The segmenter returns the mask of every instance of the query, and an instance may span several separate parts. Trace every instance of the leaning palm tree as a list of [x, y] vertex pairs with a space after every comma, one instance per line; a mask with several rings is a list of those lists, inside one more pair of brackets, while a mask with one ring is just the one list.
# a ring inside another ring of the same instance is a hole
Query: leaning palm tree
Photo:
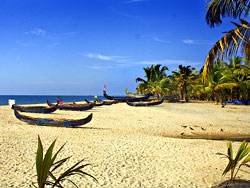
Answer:
[[213, 64], [214, 60], [218, 58], [222, 60], [226, 58], [237, 54], [240, 49], [247, 60], [247, 63], [250, 64], [250, 40], [249, 42], [250, 34], [250, 23], [240, 18], [243, 16], [247, 16], [249, 12], [250, 4], [250, 0], [213, 0], [205, 7], [207, 8], [206, 21], [212, 27], [214, 27], [216, 23], [217, 25], [222, 23], [222, 18], [227, 16], [231, 16], [235, 18], [239, 18], [241, 24], [239, 24], [232, 22], [236, 27], [236, 28], [229, 31], [219, 40], [217, 41], [209, 52], [205, 62], [203, 73], [203, 81], [207, 81], [207, 76], [210, 68]]

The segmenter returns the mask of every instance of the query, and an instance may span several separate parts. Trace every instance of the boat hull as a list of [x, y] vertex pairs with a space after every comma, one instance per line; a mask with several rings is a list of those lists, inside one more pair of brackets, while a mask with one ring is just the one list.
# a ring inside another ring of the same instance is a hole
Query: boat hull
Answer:
[[144, 101], [148, 99], [151, 95], [152, 94], [147, 94], [143, 97], [138, 98], [126, 97], [113, 97], [106, 94], [106, 91], [103, 91], [103, 93], [104, 97], [110, 100], [114, 100], [120, 102], [127, 102], [125, 101], [133, 102]]
[[51, 113], [57, 110], [56, 106], [52, 107], [36, 106], [24, 106], [16, 105], [12, 105], [12, 109], [15, 110], [22, 112], [33, 113]]
[[34, 118], [27, 116], [22, 115], [17, 112], [17, 110], [14, 110], [14, 113], [17, 119], [19, 119], [19, 120], [27, 123], [30, 124], [41, 126], [54, 126], [71, 127], [73, 128], [86, 124], [92, 120], [93, 115], [92, 113], [87, 117], [83, 119], [75, 120], [64, 119], [60, 120], [50, 119]]
[[153, 106], [158, 105], [163, 103], [163, 100], [155, 102], [145, 102], [137, 103], [126, 101], [126, 103], [130, 106], [137, 106], [135, 107], [144, 106]]
[[82, 105], [80, 104], [64, 105], [55, 105], [51, 103], [47, 100], [47, 104], [50, 106], [55, 106], [57, 109], [62, 110], [78, 111], [84, 111], [92, 109], [95, 106], [92, 104], [86, 104]]

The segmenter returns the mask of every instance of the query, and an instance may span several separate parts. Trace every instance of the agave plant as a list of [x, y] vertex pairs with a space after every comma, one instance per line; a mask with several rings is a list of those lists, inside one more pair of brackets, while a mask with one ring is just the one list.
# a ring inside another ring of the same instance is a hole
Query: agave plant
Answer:
[[[249, 162], [250, 162], [250, 147], [246, 141], [243, 141], [240, 146], [234, 159], [233, 156], [232, 142], [230, 141], [228, 144], [228, 151], [227, 155], [226, 155], [222, 153], [217, 153], [218, 155], [222, 155], [227, 157], [229, 161], [229, 162], [222, 175], [226, 175], [230, 170], [231, 174], [230, 179], [233, 180], [235, 179], [238, 172], [241, 167], [241, 166], [245, 166], [250, 168], [250, 165], [246, 164]], [[236, 167], [238, 166], [238, 168]], [[236, 169], [237, 168], [237, 171]]]
[[62, 182], [67, 181], [68, 181], [76, 187], [78, 186], [73, 182], [73, 181], [68, 178], [74, 175], [87, 176], [88, 176], [92, 178], [97, 182], [96, 178], [89, 174], [81, 170], [90, 164], [81, 164], [84, 160], [84, 159], [78, 162], [64, 172], [59, 175], [59, 177], [55, 177], [54, 172], [57, 169], [63, 165], [70, 157], [67, 157], [56, 162], [55, 161], [58, 154], [61, 151], [65, 144], [61, 146], [61, 148], [52, 156], [53, 149], [56, 141], [55, 139], [52, 144], [51, 144], [44, 157], [43, 156], [43, 146], [40, 138], [38, 134], [38, 145], [36, 159], [37, 182], [38, 186], [37, 186], [33, 184], [32, 183], [33, 187], [43, 188], [47, 185], [49, 185], [52, 187], [56, 187], [63, 188], [62, 183]]

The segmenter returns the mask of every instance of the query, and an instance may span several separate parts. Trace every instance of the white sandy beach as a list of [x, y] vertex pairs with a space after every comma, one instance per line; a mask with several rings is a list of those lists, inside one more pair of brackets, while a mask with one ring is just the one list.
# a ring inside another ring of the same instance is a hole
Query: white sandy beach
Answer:
[[[57, 139], [55, 151], [62, 145], [67, 142], [58, 159], [68, 156], [72, 156], [67, 166], [69, 167], [83, 158], [92, 165], [84, 169], [98, 180], [98, 183], [90, 178], [73, 177], [74, 181], [81, 187], [210, 187], [228, 179], [230, 175], [222, 176], [223, 171], [228, 163], [227, 159], [219, 157], [216, 152], [227, 153], [227, 140], [182, 139], [188, 137], [204, 137], [208, 136], [218, 138], [234, 137], [238, 135], [250, 138], [250, 106], [227, 105], [224, 109], [212, 103], [196, 102], [189, 103], [165, 103], [159, 106], [151, 107], [131, 107], [124, 103], [115, 104], [111, 106], [96, 107], [89, 111], [79, 112], [58, 110], [51, 114], [24, 114], [34, 117], [41, 117], [48, 118], [52, 117], [78, 119], [83, 118], [93, 112], [93, 120], [80, 128], [64, 128], [29, 125], [16, 119], [12, 110], [7, 106], [0, 106], [0, 187], [29, 187], [36, 179], [35, 158], [37, 146], [37, 138], [39, 133], [46, 150], [55, 138]], [[239, 178], [250, 180], [250, 173], [239, 172]], [[233, 148], [237, 149], [241, 142], [233, 142]]]

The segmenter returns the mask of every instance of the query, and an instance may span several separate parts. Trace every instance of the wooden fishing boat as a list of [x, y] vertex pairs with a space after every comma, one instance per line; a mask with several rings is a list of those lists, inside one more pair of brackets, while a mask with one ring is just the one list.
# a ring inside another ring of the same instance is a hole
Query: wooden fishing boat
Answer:
[[104, 105], [104, 102], [100, 100], [92, 101], [88, 101], [86, 98], [85, 101], [89, 104], [93, 104], [95, 106], [100, 106]]
[[102, 105], [110, 105], [118, 103], [118, 101], [112, 100], [103, 100], [104, 104]]
[[126, 101], [127, 104], [131, 106], [151, 106], [158, 105], [162, 103], [163, 103], [163, 98], [162, 100], [154, 102], [132, 102]]
[[113, 97], [106, 94], [106, 91], [103, 91], [103, 93], [104, 97], [110, 100], [114, 100], [120, 102], [127, 102], [125, 101], [133, 102], [144, 101], [148, 99], [152, 94], [147, 94], [143, 97], [138, 98], [126, 97]]
[[56, 106], [58, 105], [56, 105], [53, 107], [37, 106], [27, 106], [15, 105], [16, 104], [12, 105], [12, 109], [15, 110], [22, 112], [35, 113], [51, 113], [55, 111], [56, 109], [57, 111], [57, 107]]
[[126, 93], [128, 97], [135, 98], [140, 98], [145, 97], [145, 96], [134, 93], [128, 92], [127, 87], [125, 90], [125, 94]]
[[50, 118], [52, 119], [35, 118], [19, 114], [16, 109], [15, 111], [14, 109], [14, 113], [17, 119], [18, 119], [29, 124], [31, 124], [41, 126], [61, 126], [70, 127], [74, 128], [85, 124], [91, 121], [92, 119], [93, 114], [91, 113], [88, 117], [81, 119], [77, 120], [65, 119], [58, 119]]
[[61, 105], [55, 105], [51, 103], [47, 100], [47, 104], [52, 107], [54, 106], [58, 109], [63, 110], [80, 111], [83, 111], [92, 109], [95, 106], [92, 104], [71, 104], [63, 105], [65, 104]]

